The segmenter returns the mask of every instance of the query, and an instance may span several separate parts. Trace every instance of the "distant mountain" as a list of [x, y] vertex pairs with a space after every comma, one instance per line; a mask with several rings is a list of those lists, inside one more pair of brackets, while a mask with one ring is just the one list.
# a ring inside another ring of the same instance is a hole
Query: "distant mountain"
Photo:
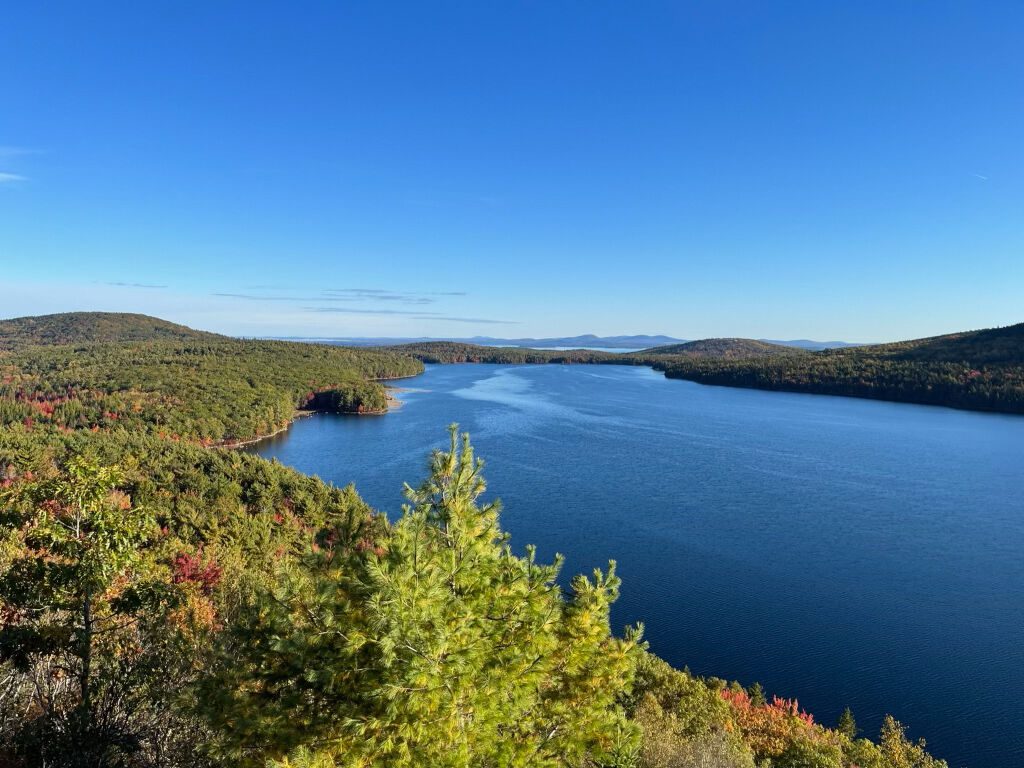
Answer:
[[206, 340], [227, 338], [210, 332], [199, 331], [161, 319], [141, 314], [96, 312], [71, 312], [0, 320], [0, 350], [8, 350], [31, 345], [53, 345], [104, 342], [146, 341], [157, 340]]
[[590, 334], [568, 337], [534, 338], [522, 338], [510, 339], [481, 336], [465, 338], [437, 337], [419, 337], [397, 338], [375, 337], [319, 338], [287, 337], [288, 340], [300, 340], [352, 346], [390, 346], [402, 344], [418, 344], [442, 341], [483, 346], [519, 347], [528, 348], [587, 348], [592, 347], [608, 349], [638, 349], [679, 343], [685, 340], [663, 335], [625, 335], [604, 337]]
[[600, 336], [590, 334], [568, 337], [504, 339], [485, 337], [477, 337], [466, 341], [486, 345], [497, 344], [501, 345], [542, 348], [563, 347], [596, 347], [610, 349], [638, 349], [680, 343], [685, 340], [663, 335], [634, 335]]
[[[571, 337], [526, 338], [511, 339], [483, 336], [464, 338], [438, 337], [358, 337], [334, 338], [278, 337], [287, 340], [311, 341], [348, 346], [390, 346], [404, 344], [419, 344], [445, 341], [483, 346], [517, 347], [543, 349], [548, 348], [585, 348], [643, 350], [686, 343], [687, 340], [663, 335], [633, 335], [601, 336], [585, 334]], [[763, 343], [810, 350], [818, 350], [859, 346], [848, 342], [838, 341], [817, 341], [802, 339], [787, 341], [759, 339]]]
[[793, 347], [758, 340], [739, 338], [714, 338], [658, 347], [643, 350], [643, 354], [662, 356], [677, 356], [695, 358], [735, 359], [801, 354], [802, 351]]

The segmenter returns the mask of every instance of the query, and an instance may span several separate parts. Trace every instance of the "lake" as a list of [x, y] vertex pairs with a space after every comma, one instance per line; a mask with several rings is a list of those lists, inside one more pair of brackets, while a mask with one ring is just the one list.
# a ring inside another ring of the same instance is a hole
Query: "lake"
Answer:
[[831, 725], [847, 704], [863, 730], [874, 737], [885, 712], [891, 712], [953, 767], [1020, 768], [1024, 759], [1024, 418], [903, 404], [706, 386], [670, 379], [643, 367], [450, 365], [429, 367], [423, 375], [400, 382], [404, 406], [381, 417], [316, 416], [297, 421], [287, 433], [255, 446], [253, 451], [340, 485], [354, 482], [364, 498], [393, 517], [400, 512], [402, 482], [419, 483], [431, 448], [443, 445], [451, 421], [470, 432], [493, 494], [504, 501], [503, 523], [517, 551], [534, 542], [542, 559], [565, 554], [565, 577], [617, 560], [624, 588], [612, 615], [615, 630], [642, 619], [653, 652], [696, 673], [763, 684], [769, 693], [795, 697], [821, 721]]

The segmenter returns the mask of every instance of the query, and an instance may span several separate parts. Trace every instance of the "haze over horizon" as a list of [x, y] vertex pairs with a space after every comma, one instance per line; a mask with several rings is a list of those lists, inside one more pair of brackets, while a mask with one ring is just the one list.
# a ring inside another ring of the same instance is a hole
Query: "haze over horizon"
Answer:
[[1019, 138], [1024, 134], [1024, 6], [1007, 1], [977, 5], [864, 2], [858, 4], [650, 3], [628, 9], [578, 4], [313, 4], [302, 15], [283, 5], [144, 6], [116, 3], [97, 8], [65, 2], [42, 13], [28, 5], [8, 9], [0, 55], [4, 116], [0, 131], [0, 306], [5, 317], [78, 310], [144, 312], [194, 327], [245, 336], [530, 337], [647, 334], [882, 342], [1020, 322], [1024, 279], [1024, 159]]

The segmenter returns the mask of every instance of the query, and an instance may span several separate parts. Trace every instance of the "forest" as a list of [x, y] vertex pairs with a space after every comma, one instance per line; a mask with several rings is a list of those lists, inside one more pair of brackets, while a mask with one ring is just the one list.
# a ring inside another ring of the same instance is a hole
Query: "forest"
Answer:
[[1024, 414], [1024, 323], [1013, 326], [890, 344], [827, 350], [810, 353], [729, 359], [718, 357], [694, 359], [674, 359], [659, 366], [669, 378], [683, 378], [701, 383], [880, 399], [976, 410]]
[[413, 375], [423, 370], [420, 361], [393, 353], [284, 342], [215, 339], [190, 341], [131, 341], [24, 347], [0, 355], [0, 426], [23, 425], [26, 429], [100, 430], [119, 429], [211, 443], [247, 440], [286, 427], [298, 409], [310, 407], [361, 413], [378, 413], [387, 410], [384, 388], [378, 380]]
[[224, 439], [255, 435], [280, 423], [318, 394], [342, 408], [370, 404], [380, 379], [417, 373], [421, 361], [387, 350], [358, 351], [295, 343], [176, 337], [126, 323], [99, 340], [74, 341], [74, 328], [42, 345], [37, 323], [26, 342], [9, 333], [2, 363], [4, 416], [0, 432], [0, 766], [107, 767], [249, 766], [343, 768], [379, 766], [568, 766], [588, 768], [944, 768], [891, 717], [867, 739], [849, 711], [833, 726], [819, 723], [795, 701], [757, 685], [698, 677], [659, 660], [645, 645], [642, 626], [612, 629], [608, 614], [621, 586], [613, 563], [588, 575], [563, 576], [560, 561], [540, 562], [531, 547], [511, 543], [468, 436], [453, 427], [408, 487], [403, 510], [372, 510], [352, 487], [337, 488], [259, 457], [217, 446]]

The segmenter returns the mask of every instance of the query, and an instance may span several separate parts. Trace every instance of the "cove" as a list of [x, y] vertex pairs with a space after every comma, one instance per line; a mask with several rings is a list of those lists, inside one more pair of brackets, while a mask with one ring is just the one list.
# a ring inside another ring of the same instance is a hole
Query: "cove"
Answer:
[[953, 767], [1014, 768], [1024, 764], [1024, 697], [1024, 446], [1024, 418], [864, 400], [705, 386], [666, 378], [647, 368], [579, 365], [430, 365], [423, 375], [401, 381], [403, 406], [381, 417], [313, 416], [248, 449], [339, 485], [353, 483], [367, 501], [393, 518], [400, 513], [402, 482], [417, 483], [424, 476], [427, 452], [443, 444], [451, 421], [471, 433], [477, 453], [486, 460], [490, 494], [504, 500], [503, 523], [517, 551], [534, 542], [542, 559], [565, 555], [564, 578], [616, 560], [624, 589], [613, 611], [614, 629], [643, 620], [652, 651], [699, 674], [762, 683], [768, 692], [793, 697], [829, 725], [848, 704], [866, 734], [876, 735], [882, 716], [890, 711]]

